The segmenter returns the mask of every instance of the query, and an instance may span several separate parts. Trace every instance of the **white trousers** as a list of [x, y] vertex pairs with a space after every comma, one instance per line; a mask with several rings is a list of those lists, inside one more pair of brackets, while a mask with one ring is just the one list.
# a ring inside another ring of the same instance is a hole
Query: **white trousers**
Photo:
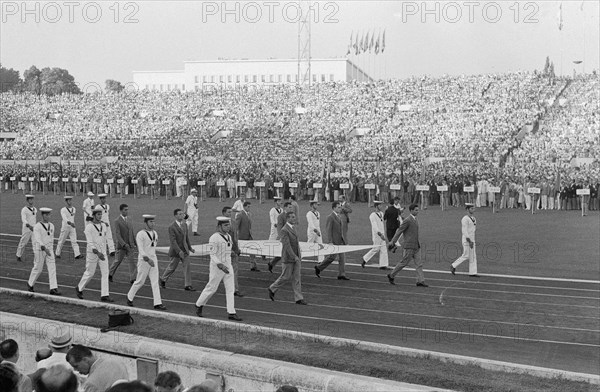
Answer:
[[[310, 243], [323, 244], [323, 242], [322, 237], [317, 235], [316, 233], [312, 232], [313, 233], [308, 233], [307, 238], [307, 242]], [[322, 255], [316, 256], [319, 263], [323, 261], [324, 260], [324, 256]]]
[[188, 219], [186, 222], [190, 227], [191, 225], [192, 232], [198, 232], [198, 211], [197, 209], [187, 210], [188, 215]]
[[452, 263], [452, 267], [456, 268], [463, 262], [467, 260], [469, 261], [469, 275], [473, 275], [477, 274], [477, 266], [476, 249], [476, 245], [473, 245], [473, 248], [470, 247], [468, 243], [463, 243], [463, 253], [457, 260]]
[[76, 229], [69, 225], [63, 223], [61, 230], [56, 250], [56, 255], [60, 256], [63, 245], [68, 237], [73, 248], [74, 256], [76, 257], [80, 255], [80, 249], [77, 240]]
[[91, 252], [87, 252], [86, 257], [86, 269], [77, 287], [79, 291], [83, 291], [89, 282], [93, 278], [96, 268], [99, 264], [101, 275], [101, 297], [109, 296], [109, 282], [108, 277], [109, 273], [108, 258], [105, 254], [105, 260], [100, 260], [98, 256]]
[[363, 256], [363, 260], [368, 263], [370, 259], [378, 253], [379, 253], [379, 267], [388, 267], [389, 265], [387, 248], [386, 247], [386, 241], [379, 238], [374, 242], [373, 248], [370, 249], [368, 253]]
[[196, 302], [196, 306], [204, 306], [217, 290], [220, 283], [222, 280], [225, 287], [226, 295], [226, 299], [227, 313], [232, 314], [236, 314], [234, 303], [234, 284], [233, 269], [231, 265], [226, 265], [229, 270], [229, 274], [226, 274], [213, 263], [210, 264], [209, 280], [207, 284]]
[[32, 231], [29, 228], [25, 227], [22, 230], [22, 236], [20, 240], [17, 248], [16, 255], [17, 257], [21, 257], [23, 253], [23, 251], [25, 247], [30, 240], [32, 235]]
[[38, 250], [34, 250], [34, 265], [31, 271], [30, 276], [28, 282], [29, 286], [33, 286], [36, 282], [43, 270], [44, 263], [46, 264], [48, 272], [50, 289], [55, 289], [59, 286], [57, 284], [56, 269], [55, 258], [53, 253], [51, 249], [49, 249], [51, 255], [47, 255], [45, 251]]
[[162, 304], [162, 302], [159, 285], [159, 277], [158, 264], [157, 260], [154, 260], [155, 266], [151, 268], [150, 264], [143, 260], [138, 260], [137, 269], [137, 276], [127, 295], [127, 300], [133, 301], [137, 292], [144, 284], [148, 276], [150, 277], [150, 281], [153, 297], [154, 306]]

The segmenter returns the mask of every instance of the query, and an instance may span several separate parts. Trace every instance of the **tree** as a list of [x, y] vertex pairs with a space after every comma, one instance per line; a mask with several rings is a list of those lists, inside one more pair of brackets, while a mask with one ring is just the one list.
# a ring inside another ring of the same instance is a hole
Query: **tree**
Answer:
[[546, 59], [544, 68], [543, 73], [544, 76], [547, 76], [549, 74], [550, 62], [549, 56], [547, 56]]
[[41, 94], [41, 71], [36, 67], [32, 65], [29, 69], [24, 72], [24, 85], [23, 87], [24, 91], [30, 92], [37, 95]]
[[0, 63], [0, 92], [17, 91], [21, 88], [22, 82], [18, 71], [13, 70], [12, 68], [8, 69], [4, 67], [3, 68]]
[[120, 92], [124, 90], [124, 86], [119, 82], [111, 79], [107, 79], [105, 82], [105, 89], [106, 91], [115, 92]]
[[555, 77], [555, 70], [554, 63], [552, 62], [549, 67], [548, 74], [549, 78], [554, 79]]
[[53, 95], [67, 93], [80, 94], [81, 92], [79, 88], [75, 83], [74, 78], [67, 70], [55, 67], [56, 68], [49, 68], [47, 67], [41, 70], [41, 93], [48, 95]]

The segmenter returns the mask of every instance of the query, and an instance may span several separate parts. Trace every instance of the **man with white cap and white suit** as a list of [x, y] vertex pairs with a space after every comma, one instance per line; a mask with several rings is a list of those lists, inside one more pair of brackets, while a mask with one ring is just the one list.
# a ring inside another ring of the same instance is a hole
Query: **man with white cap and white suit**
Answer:
[[187, 198], [185, 204], [185, 208], [184, 212], [188, 215], [187, 223], [192, 230], [194, 236], [198, 236], [198, 202], [197, 191], [195, 188], [191, 190], [190, 194]]
[[138, 249], [138, 254], [137, 277], [130, 289], [127, 295], [127, 305], [133, 306], [133, 300], [136, 294], [145, 282], [149, 275], [153, 296], [154, 310], [166, 310], [166, 308], [162, 303], [159, 284], [159, 277], [158, 262], [155, 249], [158, 242], [158, 233], [154, 230], [155, 222], [155, 215], [143, 215], [145, 225], [144, 229], [139, 231], [136, 236], [136, 242]]
[[387, 246], [386, 231], [384, 226], [383, 213], [381, 210], [381, 204], [384, 202], [376, 200], [374, 203], [374, 212], [371, 213], [369, 218], [371, 223], [373, 247], [369, 251], [368, 253], [363, 256], [363, 260], [361, 265], [364, 269], [369, 260], [379, 252], [379, 269], [388, 269], [389, 264]]
[[474, 277], [480, 277], [477, 274], [477, 262], [475, 241], [476, 219], [473, 214], [474, 214], [475, 206], [469, 202], [465, 204], [468, 214], [463, 217], [461, 221], [462, 240], [463, 248], [463, 254], [455, 261], [451, 264], [451, 272], [454, 276], [457, 267], [463, 262], [467, 260], [469, 261], [469, 276]]
[[84, 225], [86, 226], [91, 223], [93, 219], [92, 214], [94, 206], [94, 196], [95, 196], [93, 192], [88, 192], [87, 194], [88, 198], [83, 201], [83, 205]]
[[77, 242], [77, 237], [75, 223], [74, 224], [76, 209], [72, 205], [72, 196], [64, 196], [66, 206], [61, 209], [62, 224], [59, 238], [55, 254], [56, 258], [60, 258], [63, 245], [68, 237], [74, 252], [75, 259], [81, 259], [82, 257], [79, 246]]
[[21, 257], [24, 249], [27, 244], [31, 238], [36, 222], [37, 209], [33, 205], [34, 199], [34, 195], [28, 194], [27, 193], [26, 198], [27, 205], [21, 209], [22, 235], [18, 245], [16, 253], [16, 257], [17, 261], [21, 262], [22, 261]]
[[93, 221], [85, 229], [85, 234], [87, 243], [86, 256], [86, 269], [80, 281], [76, 287], [76, 293], [78, 298], [83, 299], [83, 291], [94, 275], [98, 265], [100, 266], [101, 276], [101, 302], [114, 302], [109, 295], [109, 271], [107, 251], [108, 246], [107, 239], [107, 235], [108, 227], [102, 221], [103, 208], [99, 206], [95, 206], [92, 212]]
[[53, 251], [54, 233], [54, 226], [49, 220], [52, 209], [43, 207], [40, 211], [43, 219], [34, 226], [32, 239], [34, 254], [34, 265], [31, 271], [27, 285], [30, 292], [34, 292], [34, 286], [42, 271], [45, 262], [47, 267], [49, 280], [50, 292], [51, 295], [61, 295], [58, 289], [56, 274], [56, 268], [55, 259]]
[[110, 219], [109, 215], [110, 207], [106, 202], [107, 194], [99, 194], [98, 196], [100, 200], [99, 206], [103, 209], [102, 217], [102, 221], [107, 227], [107, 239], [110, 257], [115, 255], [115, 246], [111, 228], [110, 223]]

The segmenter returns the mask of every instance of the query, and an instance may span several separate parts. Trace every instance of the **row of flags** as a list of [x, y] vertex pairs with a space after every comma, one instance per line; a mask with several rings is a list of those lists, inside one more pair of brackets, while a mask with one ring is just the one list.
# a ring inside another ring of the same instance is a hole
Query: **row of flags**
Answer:
[[[559, 9], [557, 15], [557, 22], [559, 31], [562, 31], [563, 27], [563, 13], [562, 4], [563, 6], [562, 0], [559, 5]], [[586, 0], [582, 0], [579, 8], [582, 13], [584, 9], [584, 5]]]
[[376, 54], [383, 53], [385, 49], [385, 33], [386, 35], [385, 28], [382, 35], [381, 31], [377, 34], [377, 38], [375, 38], [375, 34], [374, 30], [372, 33], [368, 32], [360, 36], [360, 39], [358, 31], [355, 36], [353, 30], [350, 37], [350, 42], [348, 46], [346, 55], [350, 55], [353, 51], [355, 55], [368, 52], [368, 53], [372, 53], [372, 50]]

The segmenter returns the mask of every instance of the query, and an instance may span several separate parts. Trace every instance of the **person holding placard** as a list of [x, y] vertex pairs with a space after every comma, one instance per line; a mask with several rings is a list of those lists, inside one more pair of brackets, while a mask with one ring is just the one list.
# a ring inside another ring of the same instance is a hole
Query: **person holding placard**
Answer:
[[463, 254], [456, 260], [452, 264], [450, 269], [452, 274], [455, 275], [456, 268], [463, 262], [467, 260], [469, 261], [469, 276], [478, 278], [477, 269], [477, 262], [475, 242], [476, 219], [474, 215], [475, 206], [467, 202], [466, 207], [468, 213], [461, 219], [461, 226], [463, 250]]

